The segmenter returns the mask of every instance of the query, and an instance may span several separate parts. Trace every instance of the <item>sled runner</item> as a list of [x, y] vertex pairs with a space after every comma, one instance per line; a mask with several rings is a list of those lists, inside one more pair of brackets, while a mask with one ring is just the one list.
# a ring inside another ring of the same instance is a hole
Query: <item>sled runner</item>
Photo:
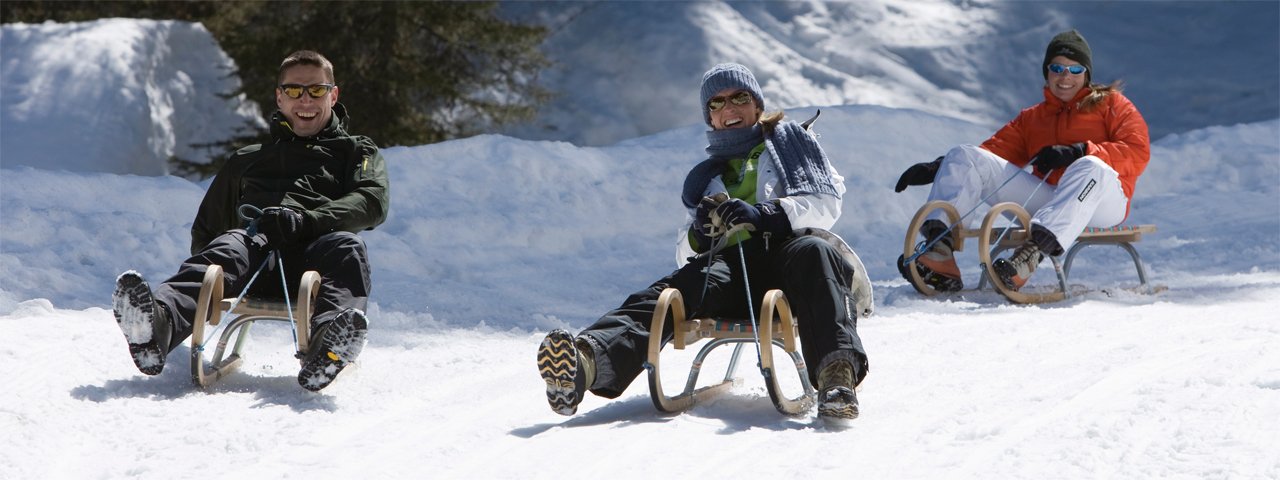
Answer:
[[[741, 380], [735, 376], [744, 346], [755, 343], [759, 348], [759, 369], [765, 380], [767, 392], [778, 411], [787, 415], [802, 415], [815, 405], [816, 390], [810, 381], [806, 364], [799, 352], [797, 322], [804, 321], [793, 316], [788, 300], [780, 289], [772, 289], [764, 294], [758, 321], [746, 319], [700, 318], [688, 319], [681, 294], [677, 289], [667, 288], [660, 295], [652, 320], [647, 360], [644, 366], [648, 373], [651, 397], [656, 408], [665, 413], [678, 413], [726, 391]], [[659, 365], [666, 321], [671, 318], [674, 348], [681, 350], [701, 340], [709, 340], [695, 356], [684, 389], [673, 397], [665, 394], [661, 381]], [[859, 318], [873, 314], [873, 298], [871, 284], [860, 259], [846, 243], [833, 233], [818, 229], [796, 230], [796, 235], [811, 235], [820, 237], [837, 247], [846, 261], [854, 267], [851, 292]], [[697, 382], [704, 361], [714, 349], [731, 344], [735, 346], [723, 380], [715, 384], [699, 388]], [[779, 385], [772, 346], [780, 347], [788, 354], [799, 376], [802, 391], [794, 397], [787, 397]]]
[[[290, 322], [290, 313], [286, 299], [269, 299], [246, 297], [237, 305], [234, 298], [223, 298], [223, 274], [220, 265], [210, 265], [204, 276], [198, 300], [191, 338], [191, 357], [192, 379], [199, 387], [206, 387], [235, 370], [242, 361], [241, 351], [247, 338], [249, 328], [254, 322], [264, 320]], [[293, 319], [296, 323], [297, 346], [299, 358], [307, 353], [310, 334], [310, 320], [320, 288], [321, 278], [317, 271], [307, 271], [303, 275], [297, 295], [291, 302]], [[224, 312], [228, 311], [232, 318], [223, 328], [215, 349], [212, 359], [206, 368], [203, 353], [205, 346], [205, 327], [206, 323], [216, 331]], [[233, 335], [237, 336], [229, 354], [227, 348]]]
[[[942, 210], [947, 216], [947, 223], [954, 226], [950, 232], [954, 252], [963, 250], [964, 239], [977, 237], [979, 245], [979, 256], [983, 272], [978, 289], [989, 283], [1001, 294], [1013, 302], [1021, 304], [1056, 302], [1070, 297], [1072, 293], [1067, 283], [1072, 262], [1081, 249], [1091, 245], [1117, 245], [1130, 255], [1137, 273], [1140, 285], [1136, 291], [1149, 294], [1159, 292], [1162, 288], [1149, 285], [1143, 261], [1133, 244], [1141, 240], [1143, 234], [1156, 232], [1156, 225], [1124, 225], [1108, 228], [1087, 228], [1067, 251], [1061, 262], [1055, 257], [1046, 255], [1052, 263], [1058, 282], [1055, 290], [1041, 293], [1009, 289], [999, 280], [993, 266], [993, 254], [999, 251], [1014, 248], [1025, 242], [1029, 236], [1026, 226], [1030, 224], [1030, 215], [1018, 204], [1011, 202], [997, 204], [989, 210], [978, 229], [970, 229], [959, 223], [960, 215], [953, 205], [942, 201], [931, 201], [921, 207], [909, 225], [905, 241], [903, 258], [911, 258], [916, 252], [917, 244], [916, 239], [920, 228], [933, 210]], [[928, 296], [932, 296], [941, 292], [926, 284], [912, 261], [906, 268], [913, 288]], [[1007, 212], [1016, 219], [1016, 225], [1005, 227], [994, 226]]]

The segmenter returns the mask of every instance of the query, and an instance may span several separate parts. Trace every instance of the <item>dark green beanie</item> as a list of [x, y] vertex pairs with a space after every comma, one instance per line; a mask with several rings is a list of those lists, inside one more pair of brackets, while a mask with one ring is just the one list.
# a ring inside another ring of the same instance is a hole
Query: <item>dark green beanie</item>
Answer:
[[1091, 51], [1089, 45], [1079, 32], [1073, 29], [1058, 34], [1053, 38], [1047, 47], [1042, 67], [1042, 73], [1047, 81], [1048, 66], [1056, 56], [1062, 56], [1078, 62], [1086, 68], [1086, 79], [1090, 81], [1093, 70], [1091, 62]]

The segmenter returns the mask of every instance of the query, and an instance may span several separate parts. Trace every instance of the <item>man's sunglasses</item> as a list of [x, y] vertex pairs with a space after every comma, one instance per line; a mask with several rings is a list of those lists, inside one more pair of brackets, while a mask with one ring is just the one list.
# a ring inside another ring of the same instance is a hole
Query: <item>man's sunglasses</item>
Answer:
[[[748, 91], [744, 90], [728, 97], [727, 101], [731, 102], [735, 105], [746, 105], [752, 101], [752, 96]], [[726, 97], [714, 97], [708, 101], [707, 106], [710, 112], [714, 112], [719, 110], [725, 106], [726, 101]]]
[[1064, 71], [1067, 71], [1074, 75], [1082, 74], [1088, 70], [1084, 65], [1075, 65], [1067, 66], [1055, 63], [1048, 65], [1049, 71], [1055, 74], [1060, 74]]
[[284, 84], [279, 86], [280, 90], [288, 97], [293, 99], [297, 99], [301, 98], [304, 92], [313, 98], [317, 99], [322, 98], [330, 92], [335, 86], [335, 84], [324, 84], [303, 85], [297, 84]]

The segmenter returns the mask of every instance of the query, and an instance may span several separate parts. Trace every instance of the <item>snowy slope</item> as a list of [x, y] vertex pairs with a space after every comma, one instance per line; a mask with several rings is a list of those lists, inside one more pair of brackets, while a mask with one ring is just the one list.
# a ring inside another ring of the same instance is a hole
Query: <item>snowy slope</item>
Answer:
[[[537, 343], [549, 327], [579, 328], [673, 267], [672, 244], [681, 219], [676, 187], [705, 144], [701, 126], [678, 127], [600, 147], [487, 135], [433, 145], [386, 149], [392, 177], [392, 213], [386, 224], [365, 235], [375, 267], [370, 339], [360, 362], [320, 395], [298, 389], [287, 325], [255, 325], [243, 370], [204, 392], [190, 386], [187, 345], [178, 347], [159, 377], [143, 377], [133, 366], [107, 305], [114, 275], [133, 267], [156, 282], [171, 274], [188, 250], [190, 219], [206, 186], [171, 177], [121, 175], [75, 168], [73, 151], [51, 148], [17, 165], [4, 150], [0, 186], [0, 374], [6, 381], [0, 408], [0, 478], [537, 478], [772, 477], [859, 476], [875, 478], [1280, 478], [1280, 436], [1273, 422], [1280, 414], [1280, 231], [1280, 117], [1239, 124], [1226, 111], [1205, 113], [1203, 127], [1156, 139], [1151, 166], [1139, 182], [1131, 220], [1161, 227], [1139, 245], [1161, 295], [1095, 294], [1047, 306], [1011, 306], [991, 292], [941, 300], [919, 298], [893, 268], [907, 220], [926, 195], [920, 187], [895, 195], [890, 187], [907, 164], [931, 159], [953, 144], [985, 140], [991, 129], [942, 112], [861, 105], [825, 106], [816, 129], [850, 189], [838, 231], [859, 251], [876, 286], [877, 316], [861, 319], [859, 329], [871, 358], [871, 373], [859, 394], [863, 413], [853, 429], [838, 434], [820, 429], [811, 418], [778, 416], [748, 359], [740, 372], [744, 381], [729, 394], [676, 417], [656, 414], [642, 380], [613, 402], [590, 396], [574, 418], [559, 417], [547, 408], [533, 361]], [[1120, 250], [1093, 247], [1073, 267], [1073, 281], [1094, 288], [1135, 283]], [[667, 390], [676, 388], [693, 351], [668, 351], [663, 361]], [[115, 137], [98, 147], [110, 151], [145, 141], [143, 137]], [[110, 111], [119, 99], [95, 96], [90, 109]], [[960, 256], [969, 279], [976, 278], [976, 254]], [[715, 376], [727, 361], [722, 352], [703, 371]], [[787, 108], [794, 117], [807, 117], [815, 107]], [[81, 82], [126, 82], [122, 78], [96, 77]]]
[[557, 65], [543, 74], [544, 84], [561, 93], [531, 124], [512, 127], [507, 133], [523, 138], [562, 140], [597, 146], [702, 121], [697, 108], [697, 85], [708, 65], [731, 60], [751, 66], [774, 107], [791, 108], [816, 105], [863, 104], [916, 109], [970, 121], [994, 130], [1019, 110], [1041, 99], [1041, 64], [1046, 43], [1057, 32], [1077, 27], [1093, 48], [1094, 81], [1125, 80], [1130, 97], [1148, 118], [1154, 138], [1213, 125], [1251, 122], [1280, 117], [1279, 2], [1149, 1], [1134, 2], [1028, 1], [863, 0], [854, 2], [643, 2], [508, 2], [502, 8], [514, 18], [538, 20], [552, 30], [545, 47]]

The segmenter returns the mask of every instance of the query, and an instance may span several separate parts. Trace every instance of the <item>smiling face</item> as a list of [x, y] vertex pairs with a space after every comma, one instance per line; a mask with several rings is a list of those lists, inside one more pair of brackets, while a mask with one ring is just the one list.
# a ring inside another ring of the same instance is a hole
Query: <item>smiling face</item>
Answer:
[[[722, 107], [717, 110], [709, 112], [711, 127], [715, 130], [719, 130], [739, 128], [749, 128], [757, 123], [762, 110], [748, 93], [749, 102], [739, 105], [732, 101], [725, 101]], [[727, 88], [716, 93], [712, 98], [721, 98], [728, 99], [733, 97], [744, 90], [733, 88]]]
[[[303, 137], [312, 136], [320, 132], [328, 123], [332, 115], [332, 109], [338, 99], [338, 88], [334, 87], [320, 98], [314, 98], [304, 91], [300, 98], [295, 99], [287, 96], [278, 86], [276, 92], [277, 106], [291, 126], [295, 134]], [[318, 66], [300, 64], [288, 68], [281, 76], [280, 85], [292, 84], [301, 85], [332, 84], [333, 80], [326, 75], [324, 70]]]
[[[1052, 94], [1057, 98], [1065, 102], [1069, 102], [1084, 87], [1088, 84], [1088, 77], [1086, 73], [1074, 74], [1067, 70], [1064, 70], [1060, 73], [1056, 73], [1046, 70], [1046, 84]], [[1060, 55], [1051, 59], [1050, 64], [1057, 64], [1069, 67], [1071, 66], [1080, 65], [1080, 63]]]

